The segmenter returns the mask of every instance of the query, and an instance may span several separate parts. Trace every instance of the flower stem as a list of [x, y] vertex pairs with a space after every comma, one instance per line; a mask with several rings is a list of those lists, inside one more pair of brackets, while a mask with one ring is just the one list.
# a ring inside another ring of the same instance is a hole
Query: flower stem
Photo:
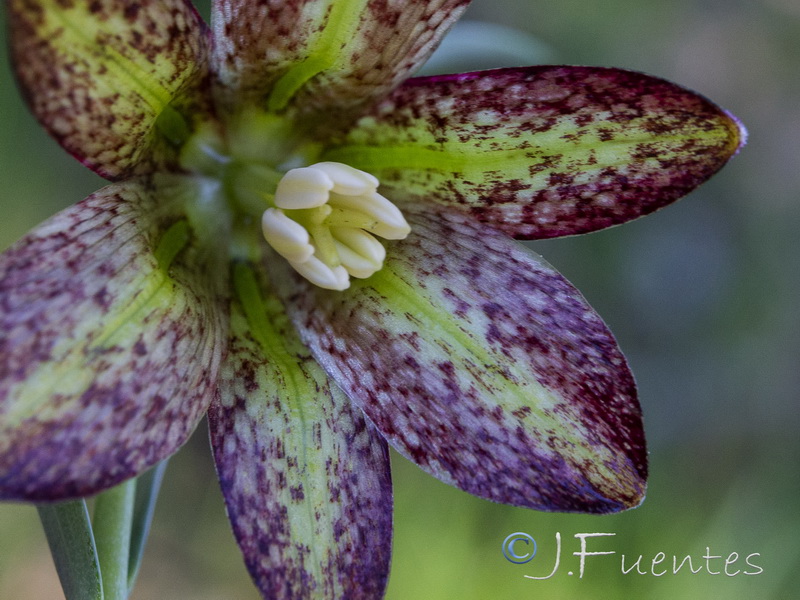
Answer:
[[99, 495], [96, 500], [93, 517], [93, 526], [102, 577], [104, 600], [126, 600], [128, 596], [128, 576], [130, 547], [136, 480], [130, 480]]

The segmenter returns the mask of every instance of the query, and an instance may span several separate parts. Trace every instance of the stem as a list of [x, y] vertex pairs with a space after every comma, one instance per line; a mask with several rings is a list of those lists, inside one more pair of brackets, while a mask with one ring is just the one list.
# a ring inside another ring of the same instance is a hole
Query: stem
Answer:
[[93, 519], [93, 526], [102, 577], [104, 600], [126, 600], [128, 596], [128, 576], [130, 545], [136, 482], [135, 478], [115, 487], [98, 496], [95, 505]]

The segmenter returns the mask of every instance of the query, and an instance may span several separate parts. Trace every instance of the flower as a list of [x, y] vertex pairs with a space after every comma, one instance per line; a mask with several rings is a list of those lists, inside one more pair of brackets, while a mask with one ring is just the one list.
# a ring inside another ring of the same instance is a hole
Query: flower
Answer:
[[232, 525], [255, 584], [268, 598], [381, 597], [388, 572], [392, 501], [387, 443], [437, 478], [483, 498], [545, 510], [611, 512], [638, 505], [644, 494], [647, 467], [641, 416], [632, 375], [611, 333], [575, 289], [539, 257], [511, 241], [584, 233], [642, 216], [682, 196], [718, 170], [743, 142], [743, 130], [733, 117], [696, 94], [656, 78], [620, 70], [584, 67], [531, 67], [406, 80], [467, 5], [467, 0], [217, 0], [210, 31], [185, 0], [9, 0], [13, 52], [20, 84], [37, 118], [67, 150], [113, 183], [34, 229], [0, 258], [0, 498], [40, 502], [87, 496], [136, 476], [180, 447], [207, 411], [217, 468]]

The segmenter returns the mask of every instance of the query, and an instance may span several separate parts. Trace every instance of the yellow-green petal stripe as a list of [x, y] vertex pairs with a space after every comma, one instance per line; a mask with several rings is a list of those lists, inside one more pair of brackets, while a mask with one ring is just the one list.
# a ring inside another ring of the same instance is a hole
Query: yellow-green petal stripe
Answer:
[[300, 88], [315, 75], [332, 68], [339, 63], [349, 43], [353, 43], [355, 33], [368, 0], [348, 0], [331, 3], [326, 11], [328, 15], [324, 27], [318, 33], [314, 41], [309, 44], [306, 57], [300, 62], [294, 64], [278, 79], [269, 95], [267, 106], [270, 111], [279, 111], [285, 108], [289, 101]]
[[412, 230], [407, 239], [390, 243], [384, 268], [370, 278], [355, 281], [347, 291], [334, 293], [309, 286], [277, 262], [269, 263], [280, 294], [296, 327], [320, 364], [399, 452], [442, 481], [489, 500], [545, 510], [610, 513], [638, 505], [644, 496], [647, 468], [642, 422], [633, 378], [611, 333], [577, 290], [534, 253], [527, 252], [500, 232], [480, 224], [463, 213], [426, 204], [402, 206]]
[[[181, 218], [186, 208], [179, 197], [166, 197], [148, 182], [138, 179], [112, 185], [54, 216], [0, 256], [0, 443], [0, 498], [33, 501], [57, 500], [91, 495], [141, 472], [174, 452], [194, 429], [214, 395], [226, 328], [224, 295], [226, 272], [217, 263], [225, 248], [208, 248], [209, 241]], [[223, 240], [226, 232], [219, 230], [216, 237]]]
[[387, 445], [355, 406], [329, 380], [298, 339], [277, 297], [272, 293], [260, 262], [258, 241], [251, 238], [252, 257], [240, 258], [233, 267], [234, 294], [231, 304], [230, 347], [222, 369], [219, 400], [209, 409], [209, 423], [219, 477], [233, 528], [251, 575], [264, 597], [279, 600], [326, 600], [330, 598], [369, 599], [382, 597], [389, 569], [392, 503]]
[[279, 113], [287, 111], [303, 126], [320, 135], [344, 127], [423, 63], [468, 4], [468, 0], [288, 0], [278, 3], [259, 3], [246, 0], [221, 0], [213, 4], [212, 27], [215, 33], [213, 60], [220, 99], [230, 112], [253, 106]]
[[[165, 110], [170, 114], [171, 131], [179, 131], [207, 110], [198, 87], [207, 70], [207, 52], [202, 23], [191, 5], [183, 0], [124, 2], [120, 0], [74, 0], [67, 2], [55, 0], [9, 0], [12, 54], [17, 75], [33, 113], [59, 142], [80, 160], [102, 175], [111, 178], [146, 172], [175, 160], [175, 135], [165, 136], [154, 125]], [[175, 127], [176, 116], [184, 125]]]
[[390, 191], [385, 192], [392, 200], [412, 196], [458, 208], [514, 237], [529, 239], [578, 234], [625, 222], [655, 210], [683, 196], [720, 169], [744, 142], [745, 130], [734, 117], [697, 94], [661, 79], [623, 70], [585, 67], [531, 67], [422, 78], [408, 81], [357, 123], [342, 141], [332, 145], [322, 154], [325, 160], [343, 162], [374, 174]]

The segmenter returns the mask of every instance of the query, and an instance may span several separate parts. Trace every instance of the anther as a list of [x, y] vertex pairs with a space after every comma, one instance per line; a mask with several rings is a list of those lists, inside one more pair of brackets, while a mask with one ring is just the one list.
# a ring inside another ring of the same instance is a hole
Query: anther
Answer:
[[324, 162], [288, 171], [278, 184], [274, 198], [275, 208], [266, 209], [262, 219], [262, 229], [266, 240], [274, 250], [286, 258], [294, 269], [314, 284], [327, 289], [343, 290], [349, 287], [349, 277], [366, 278], [381, 269], [386, 255], [385, 248], [374, 236], [392, 240], [404, 239], [410, 233], [410, 227], [397, 207], [376, 191], [380, 183], [374, 176], [341, 163]]

